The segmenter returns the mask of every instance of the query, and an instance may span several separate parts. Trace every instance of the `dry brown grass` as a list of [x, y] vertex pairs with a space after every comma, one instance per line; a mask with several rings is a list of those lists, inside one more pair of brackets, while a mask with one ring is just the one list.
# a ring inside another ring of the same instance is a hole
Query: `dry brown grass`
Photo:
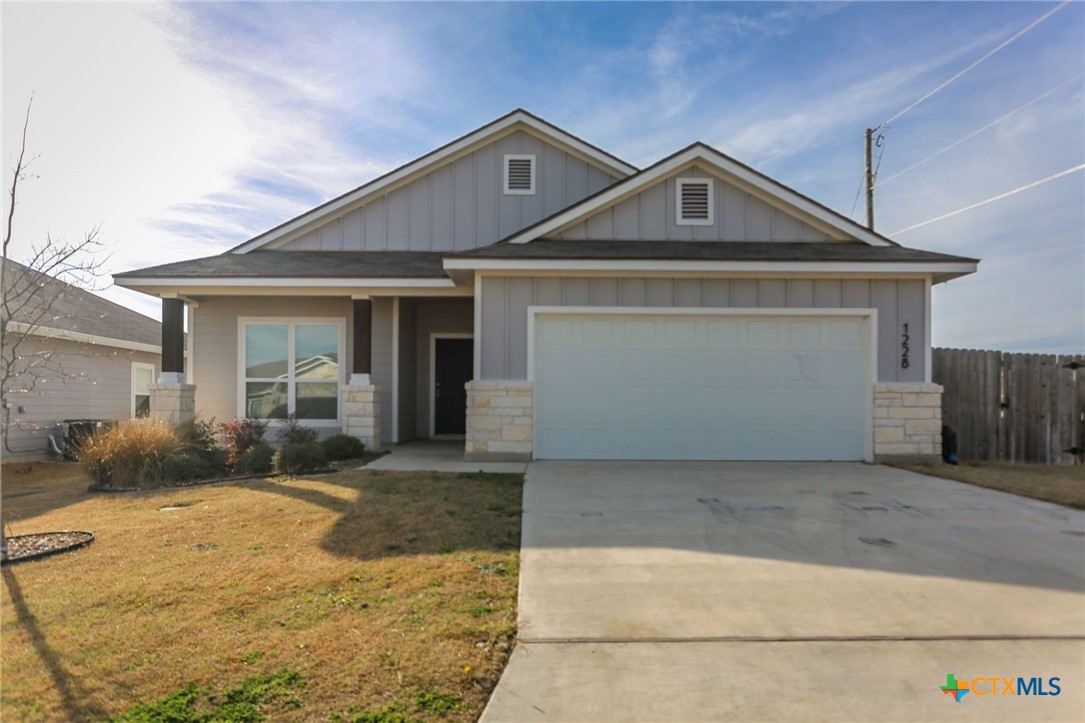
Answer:
[[411, 716], [425, 721], [434, 716], [411, 706], [415, 693], [446, 693], [462, 697], [465, 705], [441, 720], [475, 720], [503, 669], [515, 630], [521, 485], [519, 477], [349, 471], [307, 479], [257, 480], [183, 489], [119, 494], [89, 494], [85, 475], [76, 465], [38, 464], [27, 474], [6, 465], [3, 474], [4, 513], [11, 534], [87, 528], [98, 536], [93, 545], [82, 550], [4, 568], [2, 638], [3, 720], [102, 719], [167, 695], [191, 681], [203, 688], [224, 689], [248, 678], [286, 668], [302, 675], [301, 708], [285, 712], [286, 719], [323, 720], [351, 708], [376, 711], [398, 701]]
[[978, 462], [962, 462], [958, 465], [901, 465], [908, 470], [997, 490], [1085, 510], [1085, 466], [1047, 465], [1018, 465]]

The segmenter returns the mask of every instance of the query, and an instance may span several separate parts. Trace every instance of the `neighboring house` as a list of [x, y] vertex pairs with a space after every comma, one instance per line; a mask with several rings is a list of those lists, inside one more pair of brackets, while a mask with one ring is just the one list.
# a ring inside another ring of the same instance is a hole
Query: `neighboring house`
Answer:
[[14, 373], [3, 392], [3, 456], [41, 456], [49, 454], [48, 434], [61, 435], [57, 442], [63, 445], [63, 424], [69, 420], [120, 421], [149, 414], [150, 388], [161, 367], [161, 325], [157, 321], [77, 287], [7, 259], [3, 263], [5, 297], [9, 299], [10, 314], [2, 344], [4, 360], [12, 360]]
[[[376, 447], [424, 437], [463, 437], [467, 458], [853, 460], [936, 456], [940, 450], [940, 389], [930, 383], [931, 286], [976, 271], [977, 260], [903, 247], [699, 142], [641, 170], [519, 109], [359, 188], [271, 229], [222, 255], [118, 274], [116, 283], [163, 298], [164, 334], [177, 351], [164, 357], [163, 384], [156, 388], [156, 414], [184, 416], [190, 408], [223, 419], [269, 410], [295, 412], [326, 433], [345, 431]], [[195, 373], [184, 376], [179, 341], [187, 304]]]

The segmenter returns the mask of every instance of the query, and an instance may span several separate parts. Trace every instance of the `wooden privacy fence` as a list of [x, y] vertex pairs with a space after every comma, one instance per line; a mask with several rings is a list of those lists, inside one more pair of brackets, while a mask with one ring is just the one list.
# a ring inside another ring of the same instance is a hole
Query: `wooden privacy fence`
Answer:
[[943, 422], [957, 433], [958, 459], [967, 460], [1049, 464], [1081, 464], [1085, 458], [1085, 355], [1046, 355], [951, 349], [933, 349], [932, 381], [945, 387], [942, 403]]

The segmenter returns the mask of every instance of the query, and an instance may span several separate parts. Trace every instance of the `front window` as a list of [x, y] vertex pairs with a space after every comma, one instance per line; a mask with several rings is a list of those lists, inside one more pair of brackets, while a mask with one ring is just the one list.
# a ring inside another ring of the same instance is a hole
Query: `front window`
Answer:
[[155, 365], [135, 362], [132, 365], [132, 418], [144, 418], [150, 415], [150, 387], [154, 380]]
[[282, 418], [292, 413], [305, 420], [338, 420], [339, 361], [340, 355], [340, 325], [324, 323], [247, 323], [243, 331], [245, 387], [244, 416], [259, 418]]

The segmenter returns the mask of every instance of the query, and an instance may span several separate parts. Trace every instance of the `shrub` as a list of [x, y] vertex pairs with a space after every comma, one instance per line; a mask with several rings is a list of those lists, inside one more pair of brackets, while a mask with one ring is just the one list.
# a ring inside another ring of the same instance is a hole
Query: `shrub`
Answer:
[[83, 442], [81, 453], [81, 463], [98, 486], [119, 488], [156, 486], [164, 480], [163, 466], [167, 457], [180, 451], [181, 443], [171, 425], [162, 420], [140, 419], [107, 430], [91, 436]]
[[247, 418], [229, 422], [219, 424], [226, 442], [227, 457], [226, 464], [232, 468], [241, 454], [256, 443], [262, 442], [268, 424], [266, 420]]
[[268, 443], [258, 442], [240, 454], [234, 466], [235, 471], [246, 473], [265, 473], [272, 471], [275, 451]]
[[206, 458], [194, 453], [169, 454], [164, 458], [162, 466], [162, 476], [165, 481], [174, 482], [187, 482], [209, 478], [212, 473], [212, 467]]
[[323, 441], [321, 444], [328, 460], [336, 461], [350, 459], [360, 457], [364, 454], [365, 448], [364, 444], [358, 438], [344, 434], [337, 434]]
[[318, 432], [316, 429], [303, 426], [300, 419], [294, 414], [289, 414], [283, 420], [283, 424], [280, 428], [278, 434], [279, 441], [285, 444], [305, 444], [317, 442]]
[[177, 432], [186, 451], [194, 453], [206, 458], [210, 456], [212, 452], [218, 448], [218, 435], [214, 418], [207, 420], [194, 420], [178, 425]]
[[316, 471], [325, 467], [327, 463], [323, 448], [318, 443], [305, 443], [303, 444], [288, 444], [279, 449], [274, 458], [275, 467], [280, 473], [289, 474], [301, 474]]

